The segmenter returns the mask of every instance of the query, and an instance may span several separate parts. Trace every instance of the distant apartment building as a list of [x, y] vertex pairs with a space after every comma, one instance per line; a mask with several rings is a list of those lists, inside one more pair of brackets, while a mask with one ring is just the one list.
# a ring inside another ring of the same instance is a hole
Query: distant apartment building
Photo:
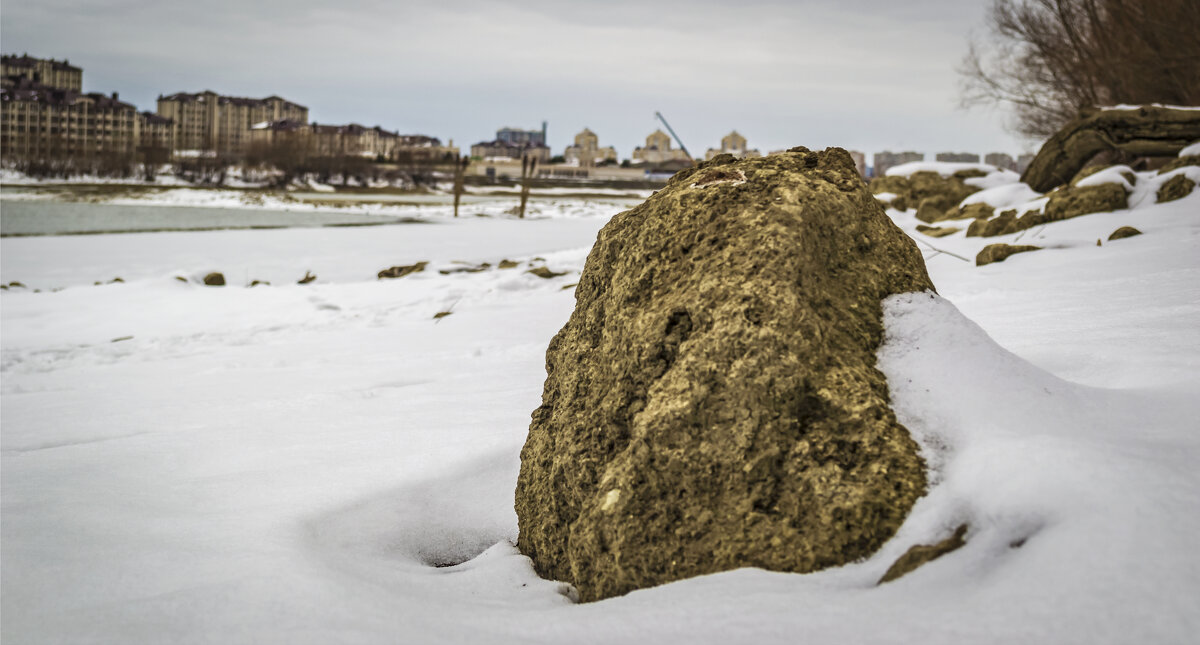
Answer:
[[718, 149], [708, 149], [706, 153], [706, 160], [711, 159], [719, 154], [731, 154], [738, 158], [760, 157], [761, 153], [755, 149], [748, 149], [747, 143], [746, 139], [735, 130], [721, 139], [721, 147]]
[[935, 160], [941, 162], [979, 163], [980, 159], [978, 154], [962, 152], [963, 153], [946, 152], [936, 153]]
[[645, 146], [635, 148], [632, 154], [632, 160], [652, 164], [658, 164], [675, 161], [689, 161], [688, 154], [681, 149], [675, 149], [671, 147], [672, 142], [670, 137], [659, 128], [645, 138]]
[[80, 91], [82, 70], [62, 62], [4, 55], [0, 91], [0, 149], [5, 159], [45, 160], [78, 158], [85, 159], [108, 155], [131, 156], [141, 151], [171, 145], [172, 122], [139, 112], [133, 105], [120, 101], [118, 94], [84, 93]]
[[525, 130], [509, 127], [504, 127], [497, 131], [496, 140], [507, 144], [545, 146], [547, 139], [547, 122], [543, 121], [542, 126], [540, 130]]
[[25, 55], [19, 56], [5, 55], [0, 58], [0, 75], [4, 78], [23, 78], [33, 83], [40, 84], [49, 88], [72, 91], [82, 93], [82, 69], [71, 65], [67, 60], [39, 59]]
[[877, 177], [881, 177], [886, 175], [887, 170], [893, 167], [907, 163], [924, 161], [924, 154], [912, 151], [908, 151], [897, 153], [889, 151], [883, 151], [874, 154], [873, 159], [873, 176]]
[[174, 120], [176, 129], [176, 144], [179, 149], [212, 151], [223, 154], [241, 154], [251, 141], [251, 127], [257, 124], [285, 120], [308, 123], [308, 108], [275, 96], [259, 99], [223, 96], [211, 91], [195, 93], [179, 93], [158, 97], [156, 114]]
[[520, 160], [527, 157], [536, 159], [541, 163], [547, 163], [550, 158], [550, 149], [544, 145], [529, 143], [522, 144], [505, 142], [500, 140], [476, 143], [471, 146], [471, 157], [483, 160], [501, 160], [505, 159]]
[[999, 152], [993, 152], [987, 154], [983, 157], [984, 163], [1003, 169], [1016, 170], [1016, 162], [1011, 155]]
[[320, 124], [307, 124], [290, 118], [255, 124], [250, 131], [250, 147], [270, 146], [287, 143], [295, 146], [293, 154], [303, 154], [316, 156], [357, 156], [403, 162], [415, 162], [440, 161], [448, 157], [457, 156], [459, 150], [452, 145], [443, 146], [439, 139], [422, 135], [401, 135], [384, 129], [379, 126], [367, 127], [357, 124], [338, 125]]
[[854, 162], [856, 169], [861, 177], [866, 177], [866, 155], [862, 152], [852, 150], [847, 152], [850, 155]]
[[587, 127], [575, 136], [573, 145], [567, 147], [564, 152], [564, 159], [568, 164], [590, 167], [607, 162], [617, 162], [617, 154], [614, 147], [609, 146], [600, 148], [598, 136]]
[[1023, 174], [1034, 159], [1035, 155], [1031, 153], [1025, 153], [1018, 156], [1016, 163], [1016, 171]]

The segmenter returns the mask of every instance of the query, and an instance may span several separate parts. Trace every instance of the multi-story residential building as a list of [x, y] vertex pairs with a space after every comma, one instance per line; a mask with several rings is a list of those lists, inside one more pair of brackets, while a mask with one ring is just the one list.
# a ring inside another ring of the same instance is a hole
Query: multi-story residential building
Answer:
[[864, 153], [859, 151], [852, 150], [847, 152], [854, 161], [856, 169], [861, 177], [866, 177], [866, 157]]
[[681, 149], [673, 149], [670, 137], [660, 129], [658, 129], [646, 137], [644, 146], [635, 148], [632, 154], [632, 160], [652, 164], [658, 164], [670, 161], [685, 161], [689, 160], [688, 154]]
[[961, 153], [947, 152], [936, 153], [935, 160], [941, 162], [954, 162], [977, 163], [981, 160], [978, 154], [962, 152]]
[[210, 91], [195, 93], [179, 93], [159, 97], [157, 103], [157, 115], [172, 119], [176, 125], [176, 141], [178, 148], [188, 150], [205, 150], [225, 154], [241, 154], [250, 142], [252, 125], [282, 120], [291, 120], [307, 124], [308, 108], [275, 96], [259, 99], [223, 96]]
[[547, 122], [543, 121], [542, 126], [540, 130], [525, 130], [509, 127], [504, 127], [497, 131], [496, 140], [502, 142], [509, 144], [518, 144], [523, 145], [528, 144], [546, 146], [547, 137]]
[[617, 154], [614, 148], [610, 146], [601, 148], [596, 134], [586, 127], [583, 131], [575, 136], [573, 145], [567, 147], [564, 152], [564, 158], [568, 164], [590, 167], [607, 162], [617, 162]]
[[153, 157], [156, 162], [166, 162], [175, 148], [175, 128], [172, 120], [147, 111], [138, 113], [137, 120], [137, 145], [140, 151], [144, 152], [148, 157]]
[[23, 78], [30, 82], [40, 84], [50, 88], [77, 92], [82, 92], [82, 69], [71, 65], [67, 60], [40, 59], [27, 56], [3, 55], [0, 59], [0, 78]]
[[889, 151], [883, 151], [874, 154], [873, 159], [873, 177], [881, 177], [886, 175], [888, 169], [902, 164], [923, 161], [925, 154], [912, 151], [908, 151], [897, 153]]
[[721, 145], [720, 149], [709, 149], [706, 153], [706, 159], [711, 159], [719, 154], [731, 154], [739, 158], [745, 158], [762, 156], [757, 149], [748, 149], [746, 139], [735, 130], [721, 139]]
[[1036, 155], [1032, 153], [1025, 153], [1018, 156], [1016, 164], [1016, 169], [1018, 173], [1023, 173], [1033, 161]]
[[1016, 162], [1011, 155], [999, 152], [992, 152], [984, 156], [984, 163], [995, 166], [1002, 169], [1016, 170]]
[[94, 93], [84, 94], [71, 90], [51, 88], [23, 77], [7, 78], [0, 92], [0, 148], [6, 158], [43, 159], [87, 158], [108, 154], [133, 155], [136, 151], [141, 122], [133, 105], [120, 101], [116, 92], [111, 96]]

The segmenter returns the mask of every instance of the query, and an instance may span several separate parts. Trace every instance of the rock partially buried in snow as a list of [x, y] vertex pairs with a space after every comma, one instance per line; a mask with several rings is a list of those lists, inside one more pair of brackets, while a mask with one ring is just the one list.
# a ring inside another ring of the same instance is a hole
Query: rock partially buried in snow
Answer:
[[518, 545], [543, 577], [574, 583], [586, 602], [684, 578], [749, 566], [779, 571], [808, 572], [865, 558], [892, 536], [925, 488], [925, 467], [915, 444], [889, 408], [886, 379], [875, 368], [875, 352], [882, 339], [881, 299], [891, 294], [933, 289], [917, 246], [887, 218], [881, 205], [868, 193], [847, 153], [837, 148], [818, 153], [801, 149], [741, 162], [725, 155], [677, 175], [647, 202], [615, 217], [600, 233], [576, 289], [577, 308], [547, 350], [547, 380], [523, 450], [515, 502], [520, 528]]
[[226, 283], [224, 276], [218, 272], [213, 272], [204, 276], [203, 283], [208, 286], [224, 286]]
[[999, 243], [986, 246], [979, 252], [976, 258], [976, 266], [982, 266], [997, 262], [1001, 262], [1013, 254], [1040, 250], [1042, 247], [1031, 245], [1013, 245]]
[[1170, 178], [1160, 186], [1156, 194], [1156, 202], [1161, 203], [1177, 200], [1187, 196], [1192, 192], [1195, 187], [1196, 183], [1188, 177], [1182, 174], [1178, 174]]
[[1050, 220], [1059, 220], [1072, 218], [1092, 213], [1119, 210], [1127, 207], [1127, 192], [1124, 186], [1114, 183], [1103, 183], [1098, 185], [1065, 187], [1050, 194], [1046, 209], [1046, 214]]
[[1141, 231], [1133, 227], [1127, 226], [1122, 226], [1114, 231], [1107, 239], [1110, 241], [1141, 235]]
[[423, 271], [428, 264], [428, 261], [421, 261], [411, 265], [405, 265], [395, 266], [379, 271], [377, 275], [377, 279], [389, 279], [400, 278], [414, 273]]

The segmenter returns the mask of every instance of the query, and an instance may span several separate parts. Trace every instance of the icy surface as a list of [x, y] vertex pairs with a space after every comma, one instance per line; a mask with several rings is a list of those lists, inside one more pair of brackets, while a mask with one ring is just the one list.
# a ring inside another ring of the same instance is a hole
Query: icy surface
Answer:
[[[48, 643], [467, 643], [753, 642], [758, 643], [1189, 643], [1200, 630], [1200, 561], [1193, 546], [1200, 522], [1200, 203], [1200, 192], [1168, 204], [1131, 200], [1132, 210], [1090, 215], [1000, 238], [922, 237], [912, 213], [888, 212], [922, 247], [939, 294], [908, 294], [885, 301], [886, 342], [878, 352], [897, 414], [922, 444], [935, 483], [891, 542], [867, 561], [807, 576], [747, 569], [693, 579], [586, 605], [573, 604], [569, 587], [537, 578], [514, 546], [513, 488], [530, 413], [540, 402], [546, 344], [572, 311], [572, 290], [597, 230], [618, 207], [588, 216], [534, 220], [469, 218], [428, 225], [0, 239], [0, 276], [29, 285], [0, 292], [2, 429], [0, 461], [2, 641]], [[971, 524], [967, 546], [885, 586], [874, 582], [910, 545], [942, 539], [963, 521]], [[979, 268], [966, 261], [987, 243], [1017, 240], [1048, 248]], [[376, 280], [379, 268], [428, 260], [426, 271], [395, 280]], [[231, 286], [213, 289], [195, 283], [206, 270], [224, 271]], [[1121, 225], [1136, 225], [1145, 235], [1095, 245]], [[543, 265], [567, 275], [544, 280], [524, 271]], [[475, 273], [439, 273], [484, 262], [494, 267]], [[1162, 180], [1142, 173], [1134, 190], [1148, 190]], [[312, 285], [294, 284], [308, 269], [320, 276]], [[517, 269], [494, 268], [504, 258], [520, 261]], [[265, 279], [274, 286], [245, 288], [248, 279]], [[93, 286], [119, 274], [126, 282]]]

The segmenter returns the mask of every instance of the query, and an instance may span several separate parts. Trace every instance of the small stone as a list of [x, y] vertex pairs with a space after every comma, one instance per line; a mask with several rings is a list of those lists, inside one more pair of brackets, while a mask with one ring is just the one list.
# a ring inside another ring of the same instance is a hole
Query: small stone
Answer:
[[316, 280], [317, 276], [306, 270], [305, 276], [300, 279], [297, 283], [302, 285], [310, 283]]
[[500, 269], [506, 269], [515, 268], [519, 266], [519, 262], [506, 259], [504, 259], [499, 262], [498, 267]]
[[452, 314], [452, 311], [441, 311], [434, 314], [433, 319], [439, 319], [443, 318]]
[[226, 284], [225, 277], [220, 272], [212, 272], [203, 277], [203, 283], [208, 286], [223, 286]]
[[541, 266], [525, 271], [543, 279], [548, 279], [564, 275], [568, 272], [554, 272], [545, 266]]
[[877, 584], [889, 582], [909, 573], [923, 565], [965, 545], [964, 537], [968, 529], [968, 525], [964, 524], [958, 527], [952, 536], [933, 545], [914, 545], [890, 567]]

